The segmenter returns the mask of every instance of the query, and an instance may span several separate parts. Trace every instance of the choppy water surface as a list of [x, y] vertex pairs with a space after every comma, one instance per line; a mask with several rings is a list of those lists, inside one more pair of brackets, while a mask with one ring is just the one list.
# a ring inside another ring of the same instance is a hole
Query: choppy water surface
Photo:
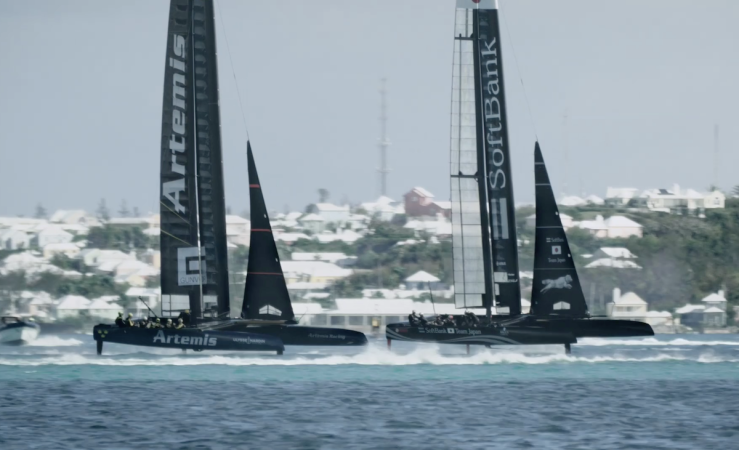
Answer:
[[122, 448], [303, 448], [307, 449], [390, 448], [438, 449], [449, 448], [686, 449], [739, 448], [739, 337], [735, 335], [682, 336], [630, 339], [583, 339], [567, 357], [560, 348], [478, 350], [467, 356], [463, 347], [395, 343], [391, 353], [380, 340], [365, 348], [287, 348], [285, 355], [238, 353], [189, 353], [107, 344], [104, 356], [96, 356], [92, 336], [82, 335], [42, 336], [32, 346], [0, 348], [0, 448]]

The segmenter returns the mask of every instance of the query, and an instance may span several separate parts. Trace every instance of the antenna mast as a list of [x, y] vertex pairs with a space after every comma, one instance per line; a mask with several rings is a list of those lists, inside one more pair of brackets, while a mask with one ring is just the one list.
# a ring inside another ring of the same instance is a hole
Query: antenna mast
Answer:
[[380, 155], [380, 166], [377, 170], [379, 176], [381, 196], [387, 196], [387, 176], [390, 171], [390, 169], [387, 164], [387, 150], [390, 145], [390, 142], [387, 136], [386, 94], [385, 84], [386, 79], [382, 77], [380, 91], [381, 101], [381, 113], [379, 118], [381, 130], [381, 135], [379, 143]]

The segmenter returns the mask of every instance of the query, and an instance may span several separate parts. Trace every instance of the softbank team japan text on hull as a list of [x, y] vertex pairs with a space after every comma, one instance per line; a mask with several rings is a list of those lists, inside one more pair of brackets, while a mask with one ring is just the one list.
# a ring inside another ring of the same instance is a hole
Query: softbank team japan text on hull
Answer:
[[264, 334], [237, 332], [202, 330], [196, 328], [170, 329], [149, 329], [133, 327], [122, 328], [115, 326], [102, 324], [94, 327], [93, 336], [97, 343], [98, 354], [102, 354], [103, 343], [108, 342], [131, 345], [200, 351], [205, 350], [252, 351], [274, 351], [281, 355], [284, 350], [283, 342], [278, 338]]
[[391, 340], [441, 343], [446, 344], [459, 344], [492, 346], [505, 345], [537, 345], [560, 344], [568, 345], [578, 342], [572, 332], [562, 331], [554, 331], [533, 327], [524, 328], [500, 326], [496, 327], [487, 327], [465, 328], [430, 325], [422, 326], [410, 326], [407, 322], [386, 325], [386, 337], [390, 346]]

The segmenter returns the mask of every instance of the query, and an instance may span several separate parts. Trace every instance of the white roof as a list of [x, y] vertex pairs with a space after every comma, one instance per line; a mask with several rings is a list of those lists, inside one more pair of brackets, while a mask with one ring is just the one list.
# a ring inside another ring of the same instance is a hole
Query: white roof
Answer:
[[614, 303], [618, 305], [647, 305], [647, 302], [642, 299], [636, 294], [633, 292], [628, 292], [615, 299]]
[[627, 249], [623, 247], [601, 247], [599, 250], [608, 256], [612, 258], [634, 259], [638, 257], [632, 253]]
[[648, 311], [645, 313], [645, 317], [658, 318], [672, 318], [672, 314], [670, 312], [666, 311]]
[[293, 252], [291, 255], [291, 259], [295, 261], [320, 261], [335, 262], [347, 258], [346, 254], [338, 252], [323, 252], [319, 253], [313, 252]]
[[159, 295], [160, 291], [159, 289], [155, 288], [135, 287], [131, 287], [126, 291], [125, 295], [131, 297], [143, 296], [146, 297], [155, 297]]
[[352, 243], [360, 239], [362, 235], [354, 231], [350, 230], [343, 230], [334, 234], [329, 232], [316, 235], [316, 240], [321, 243], [327, 243], [337, 241], [342, 241], [348, 243]]
[[322, 261], [282, 261], [281, 264], [284, 274], [308, 274], [317, 277], [345, 277], [350, 275], [354, 272], [349, 269], [343, 269], [336, 265]]
[[349, 211], [349, 208], [350, 209], [348, 205], [344, 206], [340, 206], [329, 203], [316, 203], [315, 206], [319, 212], [340, 211]]
[[301, 233], [291, 233], [287, 232], [285, 233], [281, 233], [275, 237], [275, 241], [280, 241], [293, 242], [302, 239], [310, 240], [310, 237], [305, 234]]
[[[287, 284], [287, 290], [322, 290], [328, 288], [328, 283], [306, 282], [295, 282]], [[308, 298], [308, 295], [313, 295], [307, 293], [306, 298]]]
[[69, 243], [53, 243], [45, 245], [43, 248], [46, 251], [77, 251], [81, 248], [75, 243]]
[[434, 196], [431, 192], [422, 187], [415, 187], [412, 189], [421, 195], [428, 198], [433, 198]]
[[642, 267], [632, 261], [610, 258], [601, 258], [591, 262], [584, 267], [586, 268], [609, 267], [613, 268], [622, 269], [640, 269]]
[[249, 224], [250, 222], [249, 220], [237, 215], [226, 215], [225, 217], [227, 225], [228, 224]]
[[605, 220], [605, 224], [610, 228], [619, 227], [627, 227], [631, 228], [634, 227], [638, 228], [642, 228], [642, 226], [636, 222], [626, 217], [622, 216], [612, 216]]
[[716, 293], [712, 293], [702, 299], [702, 302], [708, 302], [706, 303], [713, 302], [717, 303], [722, 302], [727, 302], [726, 298]]
[[301, 303], [293, 302], [292, 305], [293, 311], [296, 317], [298, 318], [303, 315], [319, 314], [323, 312], [323, 308], [320, 304], [316, 303]]
[[576, 206], [583, 205], [587, 202], [582, 198], [577, 196], [564, 196], [558, 201], [556, 202], [560, 205], [567, 206]]
[[306, 215], [297, 220], [300, 222], [322, 222], [326, 220], [322, 217], [316, 214], [308, 214]]
[[606, 198], [618, 198], [629, 199], [633, 198], [638, 191], [638, 188], [618, 188], [608, 187], [606, 193]]
[[600, 205], [604, 204], [604, 200], [601, 198], [595, 195], [590, 195], [585, 198], [585, 199], [587, 203], [595, 204], [596, 205]]
[[103, 299], [97, 299], [92, 301], [89, 305], [87, 309], [96, 310], [120, 310], [121, 308], [119, 305], [106, 301]]
[[63, 229], [59, 226], [49, 226], [38, 232], [38, 236], [44, 236], [48, 235], [57, 236], [63, 236], [71, 238], [73, 235], [69, 233]]
[[135, 217], [120, 217], [116, 218], [112, 218], [106, 222], [112, 225], [149, 225], [151, 222], [151, 218]]
[[68, 295], [59, 299], [59, 303], [56, 308], [57, 309], [68, 310], [87, 309], [91, 303], [88, 299], [82, 296], [74, 295]]
[[438, 282], [441, 280], [437, 277], [432, 275], [427, 272], [423, 271], [419, 271], [414, 274], [410, 276], [405, 279], [406, 282]]
[[675, 310], [676, 314], [685, 314], [697, 311], [705, 310], [705, 305], [700, 305], [686, 304], [686, 305]]
[[711, 307], [704, 310], [704, 313], [725, 313], [725, 311], [719, 308], [714, 306], [715, 307]]

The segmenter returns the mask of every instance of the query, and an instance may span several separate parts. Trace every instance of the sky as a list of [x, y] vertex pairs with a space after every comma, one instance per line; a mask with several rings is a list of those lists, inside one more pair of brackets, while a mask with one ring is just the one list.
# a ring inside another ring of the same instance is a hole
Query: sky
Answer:
[[[227, 205], [236, 213], [249, 209], [246, 158], [247, 125], [269, 210], [299, 210], [318, 199], [318, 188], [328, 189], [331, 201], [357, 203], [378, 198], [380, 79], [388, 79], [389, 195], [397, 200], [414, 186], [423, 186], [443, 201], [449, 198], [449, 133], [454, 0], [300, 0], [260, 1], [216, 0], [223, 149]], [[704, 190], [714, 183], [725, 190], [739, 184], [739, 52], [739, 2], [731, 0], [692, 1], [672, 0], [597, 2], [589, 0], [501, 0], [503, 57], [516, 203], [533, 202], [533, 146], [539, 138], [556, 193], [604, 195], [607, 186], [647, 188], [679, 186]], [[0, 215], [32, 215], [38, 202], [48, 209], [95, 209], [101, 198], [115, 212], [123, 201], [143, 212], [158, 212], [160, 140], [168, 0], [0, 0]], [[715, 151], [714, 126], [719, 125], [718, 158]]]

